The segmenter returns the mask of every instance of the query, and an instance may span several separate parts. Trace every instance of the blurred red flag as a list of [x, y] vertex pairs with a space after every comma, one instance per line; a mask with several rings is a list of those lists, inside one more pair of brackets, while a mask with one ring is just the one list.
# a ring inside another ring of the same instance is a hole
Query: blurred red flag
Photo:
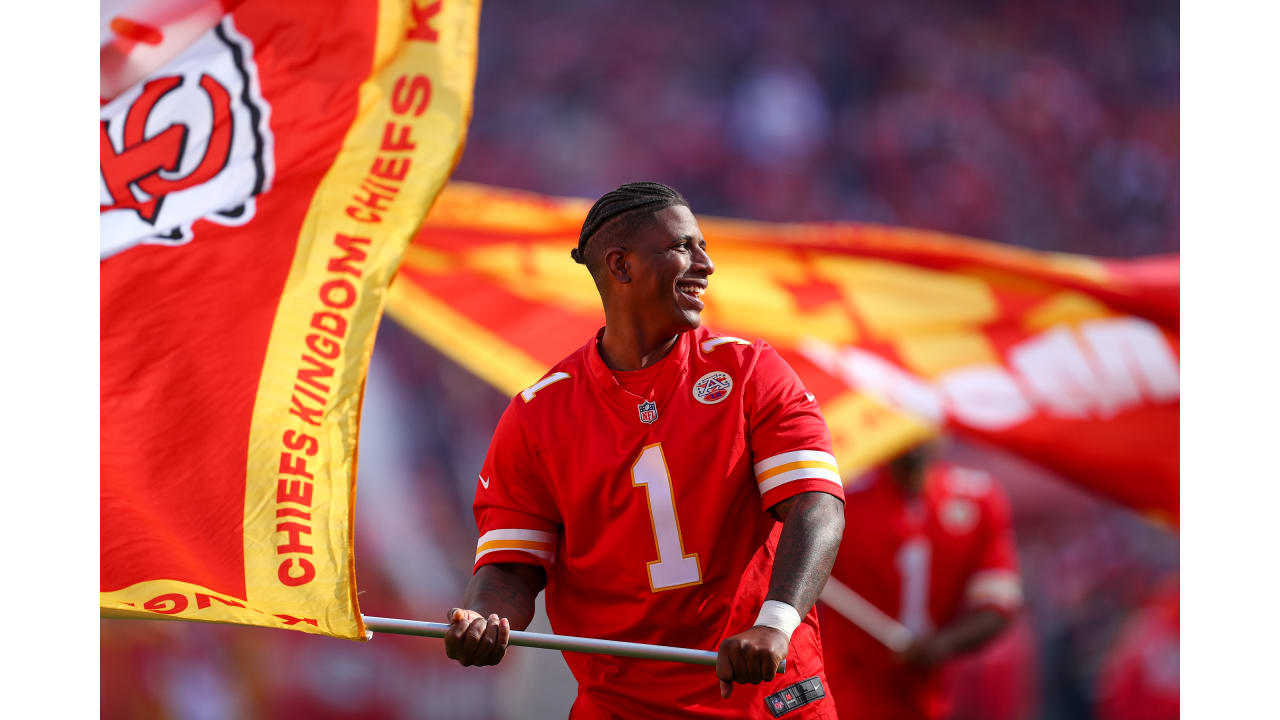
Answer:
[[101, 605], [104, 611], [282, 627], [357, 639], [365, 636], [355, 595], [352, 521], [359, 412], [365, 374], [389, 281], [409, 241], [457, 159], [471, 112], [479, 0], [349, 0], [191, 2], [115, 2], [119, 14], [104, 19], [103, 103], [100, 123], [101, 317]]
[[[1122, 262], [1037, 252], [923, 231], [855, 224], [773, 224], [700, 217], [716, 271], [711, 280], [703, 321], [718, 333], [767, 339], [789, 361], [822, 404], [842, 470], [850, 476], [884, 460], [944, 426], [1022, 454], [1078, 483], [1168, 523], [1177, 524], [1179, 470], [1179, 263], [1176, 256]], [[388, 309], [397, 320], [505, 393], [512, 394], [537, 381], [548, 367], [589, 337], [604, 323], [599, 298], [586, 270], [569, 260], [590, 200], [555, 198], [462, 183], [448, 185], [411, 246], [389, 297]]]

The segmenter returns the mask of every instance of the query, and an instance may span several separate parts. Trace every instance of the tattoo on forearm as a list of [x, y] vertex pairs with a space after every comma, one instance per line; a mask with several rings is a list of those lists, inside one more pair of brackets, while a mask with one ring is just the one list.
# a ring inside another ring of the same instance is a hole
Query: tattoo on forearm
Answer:
[[815, 603], [832, 569], [843, 533], [844, 523], [843, 503], [834, 496], [818, 491], [797, 496], [795, 504], [789, 508], [777, 549], [767, 599], [785, 602], [793, 606], [803, 617]]

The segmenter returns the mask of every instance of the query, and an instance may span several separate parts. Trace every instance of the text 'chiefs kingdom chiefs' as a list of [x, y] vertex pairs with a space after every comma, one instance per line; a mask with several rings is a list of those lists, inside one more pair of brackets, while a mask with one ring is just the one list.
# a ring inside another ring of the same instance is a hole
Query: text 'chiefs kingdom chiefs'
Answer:
[[[332, 242], [333, 253], [325, 266], [330, 276], [319, 287], [307, 334], [303, 337], [290, 398], [289, 415], [296, 419], [297, 427], [282, 432], [276, 499], [276, 554], [281, 557], [276, 574], [283, 585], [294, 587], [307, 584], [316, 578], [316, 567], [309, 558], [315, 551], [305, 536], [312, 534], [311, 509], [314, 497], [314, 475], [307, 465], [307, 458], [315, 458], [328, 435], [321, 430], [348, 333], [350, 319], [361, 297], [363, 269], [373, 239], [336, 233]], [[382, 222], [383, 214], [391, 210], [413, 161], [409, 154], [416, 146], [412, 125], [389, 121], [385, 124], [379, 150], [344, 213], [360, 223], [376, 224]], [[427, 109], [431, 95], [431, 82], [425, 75], [403, 75], [395, 81], [389, 100], [393, 116], [419, 116]]]

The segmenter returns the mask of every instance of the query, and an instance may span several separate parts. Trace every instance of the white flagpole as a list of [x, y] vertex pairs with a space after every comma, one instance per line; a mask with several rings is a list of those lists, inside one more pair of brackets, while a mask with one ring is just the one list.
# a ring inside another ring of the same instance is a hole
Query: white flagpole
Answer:
[[865, 631], [888, 648], [896, 652], [902, 652], [910, 645], [914, 638], [913, 633], [906, 627], [886, 614], [846, 585], [831, 576], [820, 596], [820, 600], [837, 613]]
[[[642, 659], [662, 660], [716, 667], [718, 652], [668, 646], [520, 631], [510, 631], [509, 645], [577, 652], [617, 655]], [[375, 632], [438, 638], [443, 638], [450, 626], [444, 623], [366, 616], [362, 616], [369, 639]], [[149, 613], [132, 613], [103, 610], [102, 617], [106, 619], [148, 619], [181, 621], [185, 619]], [[786, 663], [784, 659], [779, 665], [777, 673], [785, 673]]]
[[[509, 645], [578, 652], [615, 655], [645, 659], [664, 660], [710, 666], [717, 665], [717, 652], [675, 647], [591, 638], [558, 635], [512, 630], [510, 634]], [[372, 631], [428, 637], [443, 638], [451, 625], [441, 623], [367, 616], [363, 616], [365, 627]], [[784, 672], [785, 659], [777, 671]]]

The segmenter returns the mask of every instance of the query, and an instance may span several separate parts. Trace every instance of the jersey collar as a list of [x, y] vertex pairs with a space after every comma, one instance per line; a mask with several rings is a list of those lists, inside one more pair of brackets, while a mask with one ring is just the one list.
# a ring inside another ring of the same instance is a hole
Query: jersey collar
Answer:
[[[680, 333], [675, 345], [663, 358], [653, 365], [633, 372], [651, 374], [656, 379], [648, 399], [658, 400], [660, 406], [670, 393], [672, 388], [688, 373], [688, 358], [690, 345], [693, 341], [694, 330]], [[586, 363], [589, 376], [603, 390], [605, 395], [621, 406], [630, 414], [635, 413], [638, 396], [626, 390], [618, 380], [615, 371], [606, 365], [599, 353], [598, 343], [604, 332], [603, 326], [586, 346]]]

